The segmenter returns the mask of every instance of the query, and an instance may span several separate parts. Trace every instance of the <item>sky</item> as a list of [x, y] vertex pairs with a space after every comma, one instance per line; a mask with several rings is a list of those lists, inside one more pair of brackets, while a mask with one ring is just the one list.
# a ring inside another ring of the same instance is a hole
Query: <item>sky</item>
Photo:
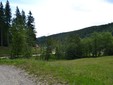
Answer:
[[[13, 15], [14, 15], [16, 6], [18, 6], [21, 11], [22, 9], [26, 12], [26, 16], [28, 14], [29, 10], [31, 11], [35, 19], [35, 24], [36, 32], [37, 37], [43, 36], [47, 36], [52, 34], [56, 34], [58, 33], [72, 31], [81, 29], [87, 27], [97, 25], [105, 24], [113, 22], [113, 0], [9, 0], [11, 7]], [[0, 0], [1, 1], [4, 3], [7, 1], [5, 0]]]

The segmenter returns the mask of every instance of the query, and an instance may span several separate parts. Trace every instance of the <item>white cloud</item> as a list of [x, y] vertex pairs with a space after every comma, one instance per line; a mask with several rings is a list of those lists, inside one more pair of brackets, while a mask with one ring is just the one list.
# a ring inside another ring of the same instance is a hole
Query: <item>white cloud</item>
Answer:
[[113, 12], [110, 11], [113, 9], [113, 5], [105, 2], [104, 0], [47, 0], [49, 1], [38, 9], [40, 10], [39, 12], [40, 16], [39, 23], [36, 24], [40, 27], [38, 32], [40, 33], [39, 36], [42, 34], [52, 34], [67, 31], [76, 30], [81, 28], [90, 26], [95, 25], [103, 24], [108, 23], [113, 21]]
[[[27, 13], [30, 9], [32, 11], [34, 18], [35, 16], [35, 21], [37, 33], [37, 36], [40, 36], [45, 35], [58, 33], [63, 32], [75, 30], [86, 27], [96, 25], [108, 23], [113, 21], [113, 11], [112, 13], [113, 8], [113, 4], [109, 2], [108, 4], [108, 0], [37, 0], [29, 1], [29, 4], [27, 3], [28, 1], [29, 0], [25, 0], [27, 4], [24, 3], [22, 4], [17, 4], [13, 3], [12, 5], [14, 6], [18, 5], [20, 7], [18, 8], [24, 9]], [[31, 2], [33, 3], [30, 4], [30, 2]]]

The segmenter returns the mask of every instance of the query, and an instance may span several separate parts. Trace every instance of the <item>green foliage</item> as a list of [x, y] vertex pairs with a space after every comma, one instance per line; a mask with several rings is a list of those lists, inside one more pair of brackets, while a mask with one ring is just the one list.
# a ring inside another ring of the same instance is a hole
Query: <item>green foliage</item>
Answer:
[[52, 51], [52, 39], [50, 37], [46, 42], [46, 47], [45, 56], [45, 60], [49, 61], [48, 60], [50, 59]]
[[36, 45], [36, 41], [35, 43], [36, 39], [35, 31], [34, 20], [34, 16], [33, 18], [32, 14], [30, 10], [27, 20], [27, 34], [28, 36], [27, 41], [30, 46], [35, 46]]
[[[47, 49], [46, 50], [44, 55], [42, 56], [44, 57], [48, 58], [46, 59], [51, 58], [50, 55], [51, 57], [51, 52], [54, 51], [55, 53], [55, 58], [53, 59], [70, 59], [68, 60], [73, 59], [81, 58], [90, 57], [97, 57], [104, 56], [113, 55], [113, 37], [111, 33], [109, 32], [98, 32], [100, 33], [95, 32], [93, 33], [89, 36], [89, 37], [81, 39], [80, 37], [74, 34], [70, 35], [63, 43], [61, 41], [53, 39], [52, 37], [46, 38], [50, 41], [48, 42], [49, 44], [46, 43], [45, 45]], [[51, 42], [53, 43], [50, 43]]]
[[22, 48], [23, 46], [23, 34], [21, 34], [23, 28], [22, 27], [21, 23], [20, 22], [21, 18], [20, 15], [21, 17], [20, 12], [17, 6], [16, 13], [16, 17], [17, 18], [13, 19], [13, 22], [11, 30], [11, 38], [12, 36], [11, 44], [12, 42], [11, 47], [11, 58], [16, 58], [20, 56], [22, 52], [21, 46]]
[[27, 39], [29, 38], [28, 35], [26, 24], [26, 20], [24, 11], [23, 10], [21, 14], [18, 7], [17, 6], [16, 13], [16, 18], [13, 19], [13, 22], [11, 30], [12, 39], [11, 42], [12, 40], [11, 45], [11, 58], [17, 58], [21, 57], [28, 58], [32, 56], [32, 47], [29, 43]]
[[57, 40], [54, 40], [52, 37], [52, 51], [55, 58], [53, 58], [58, 60], [61, 59], [65, 59], [65, 51], [67, 47], [67, 46], [64, 45], [64, 44]]
[[90, 57], [92, 52], [92, 39], [90, 38], [84, 38], [83, 40], [82, 38], [82, 43], [83, 53], [84, 57]]
[[68, 47], [66, 51], [66, 59], [72, 59], [81, 58], [82, 57], [82, 53], [81, 40], [79, 37], [80, 36], [72, 35], [70, 37], [69, 35], [68, 46]]
[[[110, 23], [108, 24], [98, 26], [94, 26], [79, 30], [70, 32], [57, 34], [45, 37], [45, 36], [41, 38], [41, 37], [37, 39], [37, 41], [40, 46], [40, 47], [45, 45], [45, 40], [51, 37], [53, 39], [54, 43], [54, 47], [56, 50], [56, 54], [55, 54], [58, 59], [62, 57], [65, 59], [71, 59], [72, 56], [72, 59], [86, 57], [97, 57], [102, 56], [113, 55], [113, 35], [112, 37], [113, 33], [113, 23]], [[75, 38], [75, 34], [79, 36], [77, 37], [80, 37], [80, 42], [79, 40], [76, 36]], [[79, 44], [76, 43], [79, 42]], [[77, 57], [74, 57], [75, 56]]]
[[65, 58], [63, 57], [64, 55], [62, 54], [64, 54], [60, 47], [56, 47], [55, 52], [56, 50], [55, 56], [57, 60]]
[[113, 37], [111, 33], [107, 32], [103, 33], [102, 34], [102, 38], [103, 36], [102, 41], [103, 42], [101, 42], [103, 46], [104, 55], [113, 55]]
[[95, 57], [100, 56], [101, 48], [101, 43], [102, 45], [101, 40], [102, 42], [101, 37], [102, 39], [101, 33], [98, 33], [94, 32], [91, 37], [92, 41], [92, 56]]
[[65, 39], [67, 39], [69, 35], [71, 35], [75, 34], [79, 36], [81, 38], [85, 38], [90, 37], [91, 34], [95, 32], [109, 32], [113, 34], [113, 23], [110, 23], [106, 24], [97, 26], [93, 26], [89, 27], [74, 31], [62, 33], [56, 34], [46, 37], [45, 36], [38, 38], [37, 39], [38, 44], [43, 45], [44, 44], [44, 40], [47, 38], [52, 37], [54, 39], [59, 41], [64, 44], [65, 43]]
[[84, 52], [85, 56], [91, 57], [89, 56], [96, 57], [106, 55], [113, 55], [113, 47], [112, 49], [113, 45], [113, 37], [111, 33], [109, 32], [107, 32], [97, 33], [96, 32], [92, 34], [91, 37], [87, 38], [84, 38], [82, 42], [83, 44]]
[[24, 13], [23, 9], [21, 13], [18, 7], [16, 7], [16, 13], [14, 18], [10, 18], [12, 17], [11, 14], [11, 10], [9, 1], [7, 0], [6, 2], [5, 9], [3, 6], [2, 2], [0, 2], [0, 46], [10, 46], [11, 44], [11, 58], [24, 57], [28, 58], [32, 56], [32, 46], [35, 46], [36, 42], [35, 44], [36, 35], [35, 37], [35, 32], [34, 19], [31, 12], [29, 12], [29, 14], [27, 18], [26, 19], [25, 11]]
[[22, 52], [24, 48], [25, 42], [26, 44], [25, 39], [25, 35], [24, 30], [21, 30], [24, 28], [20, 28], [20, 24], [19, 26], [19, 28], [16, 24], [12, 26], [12, 31], [11, 29], [12, 36], [12, 40], [11, 44], [12, 42], [11, 47], [11, 57], [16, 58], [14, 57], [18, 57], [23, 54], [22, 53]]
[[23, 48], [23, 53], [22, 54], [24, 58], [31, 58], [33, 54], [32, 49], [32, 47], [27, 44], [29, 43], [26, 43], [26, 40]]

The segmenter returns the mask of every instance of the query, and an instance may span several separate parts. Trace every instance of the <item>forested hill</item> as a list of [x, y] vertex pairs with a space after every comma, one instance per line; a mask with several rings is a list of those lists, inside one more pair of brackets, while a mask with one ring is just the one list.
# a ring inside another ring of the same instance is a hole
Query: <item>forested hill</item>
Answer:
[[38, 44], [42, 44], [45, 43], [45, 40], [51, 37], [53, 39], [63, 41], [66, 39], [67, 39], [68, 36], [71, 35], [75, 34], [81, 37], [82, 38], [84, 38], [89, 36], [94, 32], [104, 32], [109, 31], [107, 32], [112, 32], [113, 35], [113, 23], [108, 23], [110, 24], [106, 24], [97, 26], [93, 26], [85, 28], [79, 30], [68, 32], [56, 34], [49, 36], [45, 37], [45, 36], [38, 38], [37, 37], [37, 42]]

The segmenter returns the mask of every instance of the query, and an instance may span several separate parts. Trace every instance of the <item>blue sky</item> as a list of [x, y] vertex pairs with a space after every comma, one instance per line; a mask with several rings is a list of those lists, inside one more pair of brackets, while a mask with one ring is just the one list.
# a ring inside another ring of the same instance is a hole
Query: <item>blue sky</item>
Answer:
[[[10, 2], [13, 13], [15, 12], [15, 9], [17, 5], [20, 9], [21, 11], [22, 9], [27, 12], [25, 13], [27, 14], [29, 10], [31, 10], [35, 19], [35, 24], [37, 33], [37, 37], [47, 35], [55, 34], [57, 33], [70, 31], [77, 30], [82, 28], [91, 26], [95, 25], [99, 25], [108, 23], [113, 22], [113, 0], [9, 0]], [[2, 2], [6, 3], [6, 0], [2, 0]]]
[[107, 2], [112, 3], [113, 3], [113, 0], [106, 0]]

